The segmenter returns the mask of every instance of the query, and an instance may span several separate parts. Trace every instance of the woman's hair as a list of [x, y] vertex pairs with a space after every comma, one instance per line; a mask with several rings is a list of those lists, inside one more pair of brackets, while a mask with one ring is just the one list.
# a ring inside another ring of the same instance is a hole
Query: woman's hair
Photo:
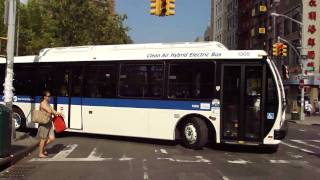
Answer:
[[41, 102], [43, 101], [45, 96], [48, 96], [46, 95], [51, 93], [47, 90], [44, 90], [42, 93], [42, 95], [40, 99], [40, 103]]

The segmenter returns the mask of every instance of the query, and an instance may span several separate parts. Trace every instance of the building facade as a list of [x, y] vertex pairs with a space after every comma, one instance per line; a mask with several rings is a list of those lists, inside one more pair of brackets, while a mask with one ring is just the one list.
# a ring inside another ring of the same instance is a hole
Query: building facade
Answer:
[[211, 20], [212, 28], [211, 32], [212, 30], [213, 36], [212, 34], [213, 41], [218, 41], [224, 44], [225, 46], [227, 43], [227, 1], [223, 0], [212, 0], [211, 4], [213, 11], [210, 13], [212, 13], [211, 17], [213, 18]]
[[[299, 107], [301, 96], [301, 88], [304, 83], [305, 99], [314, 106], [313, 111], [317, 110], [316, 106], [317, 102], [320, 98], [319, 92], [320, 82], [319, 68], [320, 64], [320, 2], [317, 0], [298, 0], [294, 1], [290, 0], [224, 0], [212, 0], [212, 14], [211, 19], [212, 37], [214, 41], [218, 41], [224, 44], [230, 49], [259, 49], [267, 51], [272, 56], [272, 45], [278, 41], [278, 36], [288, 47], [287, 57], [272, 57], [280, 71], [282, 71], [282, 65], [287, 65], [289, 72], [289, 80], [284, 80], [285, 88], [289, 105], [288, 111], [296, 111]], [[271, 16], [271, 13], [277, 13], [285, 16]], [[291, 20], [292, 19], [302, 22], [303, 26]]]

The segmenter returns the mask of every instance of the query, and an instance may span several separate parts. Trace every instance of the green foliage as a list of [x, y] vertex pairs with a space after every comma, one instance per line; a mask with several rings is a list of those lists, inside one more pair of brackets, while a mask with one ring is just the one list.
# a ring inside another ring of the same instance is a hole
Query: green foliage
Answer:
[[[18, 4], [18, 13], [17, 17], [19, 17], [19, 55], [38, 54], [40, 49], [50, 47], [73, 46], [108, 44], [122, 44], [133, 43], [127, 34], [129, 29], [123, 25], [123, 23], [127, 17], [124, 15], [113, 14], [108, 10], [112, 8], [109, 3], [101, 3], [101, 1], [87, 0], [76, 1], [72, 0], [65, 0], [61, 1], [53, 0], [29, 0], [27, 4]], [[5, 32], [5, 28], [2, 21], [0, 24], [0, 33]], [[3, 17], [3, 2], [0, 6], [0, 13]], [[1, 4], [4, 0], [0, 0]]]

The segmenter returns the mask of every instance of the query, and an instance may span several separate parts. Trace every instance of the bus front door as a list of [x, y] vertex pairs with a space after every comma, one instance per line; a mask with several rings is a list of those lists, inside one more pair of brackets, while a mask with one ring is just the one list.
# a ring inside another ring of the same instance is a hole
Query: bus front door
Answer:
[[262, 98], [261, 94], [263, 93], [262, 88], [263, 66], [260, 64], [223, 64], [221, 74], [221, 92], [220, 97], [222, 101], [221, 126], [221, 132], [222, 142], [234, 141], [239, 143], [250, 142], [256, 142], [258, 143], [262, 141], [262, 134], [263, 124], [261, 107], [262, 105]]

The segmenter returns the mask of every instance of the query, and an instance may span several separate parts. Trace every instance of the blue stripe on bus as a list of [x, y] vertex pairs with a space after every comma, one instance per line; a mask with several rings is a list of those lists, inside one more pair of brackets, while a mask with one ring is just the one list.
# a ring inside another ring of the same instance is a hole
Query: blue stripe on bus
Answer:
[[[211, 109], [211, 102], [189, 101], [185, 101], [163, 100], [148, 100], [126, 99], [117, 99], [95, 98], [79, 98], [75, 97], [71, 99], [71, 104], [74, 105], [95, 106], [118, 107], [144, 108], [165, 109], [169, 109], [192, 110], [202, 110], [207, 111]], [[14, 102], [35, 103], [40, 103], [40, 96], [33, 97], [29, 96], [15, 96]], [[69, 98], [67, 97], [57, 97], [57, 104], [69, 104]], [[51, 103], [53, 103], [53, 99], [51, 99]], [[0, 96], [0, 97], [2, 101], [2, 96]], [[201, 104], [204, 105], [205, 106], [201, 106]]]

